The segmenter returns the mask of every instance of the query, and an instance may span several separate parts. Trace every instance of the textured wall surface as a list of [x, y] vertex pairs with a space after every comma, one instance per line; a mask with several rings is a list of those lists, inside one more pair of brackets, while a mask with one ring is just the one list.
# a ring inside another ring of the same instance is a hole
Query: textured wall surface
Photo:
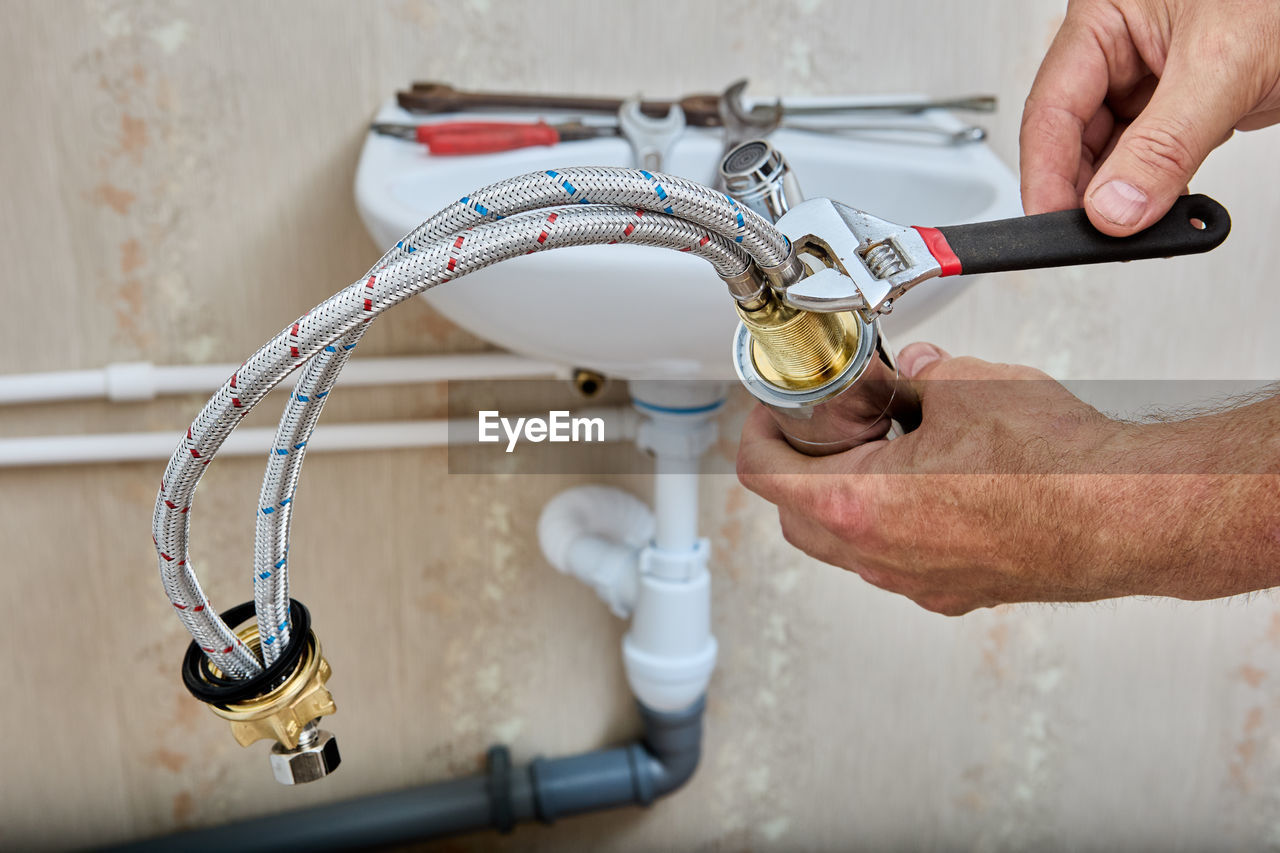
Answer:
[[[717, 90], [742, 75], [761, 93], [996, 91], [1004, 109], [989, 122], [994, 149], [1015, 163], [1019, 107], [1062, 11], [1053, 0], [702, 2], [170, 2], [3, 0], [0, 57], [6, 132], [0, 146], [0, 282], [5, 298], [0, 351], [5, 372], [83, 368], [142, 358], [161, 363], [233, 361], [364, 269], [378, 253], [356, 217], [351, 187], [364, 124], [384, 97], [413, 78], [450, 80], [459, 86], [664, 95]], [[1280, 607], [1271, 596], [1204, 604], [1136, 600], [1092, 606], [1003, 608], [946, 620], [801, 556], [782, 543], [772, 510], [726, 477], [705, 477], [703, 527], [714, 543], [715, 623], [723, 654], [710, 692], [706, 760], [689, 788], [657, 806], [518, 830], [502, 847], [765, 849], [874, 847], [1191, 849], [1280, 846]], [[321, 455], [308, 466], [294, 531], [295, 592], [312, 607], [333, 667], [345, 767], [327, 783], [291, 791], [271, 781], [262, 745], [243, 752], [175, 677], [186, 638], [158, 586], [148, 528], [160, 464], [0, 471], [0, 646], [0, 847], [104, 843], [474, 772], [488, 743], [504, 738], [519, 760], [584, 749], [631, 735], [636, 725], [617, 654], [622, 627], [586, 588], [550, 570], [537, 552], [533, 526], [543, 501], [576, 480], [549, 476], [449, 476], [443, 450]], [[1213, 255], [1172, 264], [990, 277], [928, 322], [922, 333], [953, 352], [1034, 364], [1065, 378], [1273, 378], [1280, 374], [1275, 134], [1237, 139], [1211, 160], [1194, 186], [1225, 201], [1237, 222], [1230, 243]], [[260, 459], [215, 464], [200, 495], [193, 541], [208, 592], [221, 607], [246, 599]], [[182, 428], [201, 400], [177, 398], [144, 405], [62, 404], [0, 411], [0, 435]], [[362, 348], [366, 355], [482, 349], [485, 345], [416, 302], [392, 312]], [[338, 393], [328, 420], [441, 416], [443, 387]], [[643, 495], [645, 480], [618, 480]]]

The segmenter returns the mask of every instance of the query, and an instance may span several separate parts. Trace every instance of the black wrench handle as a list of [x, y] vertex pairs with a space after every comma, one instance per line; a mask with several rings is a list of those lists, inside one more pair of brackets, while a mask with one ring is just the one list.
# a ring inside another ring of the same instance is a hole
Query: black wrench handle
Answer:
[[995, 221], [936, 228], [917, 228], [943, 268], [942, 275], [972, 274], [1169, 257], [1207, 252], [1221, 244], [1230, 232], [1230, 216], [1222, 205], [1205, 195], [1191, 195], [1178, 198], [1169, 213], [1144, 231], [1122, 238], [1105, 235], [1094, 228], [1083, 209], [1062, 211]]

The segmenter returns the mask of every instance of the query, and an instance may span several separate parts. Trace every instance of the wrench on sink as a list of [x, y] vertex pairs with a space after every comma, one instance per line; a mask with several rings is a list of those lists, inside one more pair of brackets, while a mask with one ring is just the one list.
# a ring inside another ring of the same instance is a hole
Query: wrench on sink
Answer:
[[639, 99], [631, 99], [623, 103], [618, 112], [619, 127], [632, 147], [637, 167], [652, 171], [661, 171], [674, 143], [683, 132], [686, 126], [685, 116], [681, 106], [673, 104], [664, 118], [653, 118], [641, 113]]

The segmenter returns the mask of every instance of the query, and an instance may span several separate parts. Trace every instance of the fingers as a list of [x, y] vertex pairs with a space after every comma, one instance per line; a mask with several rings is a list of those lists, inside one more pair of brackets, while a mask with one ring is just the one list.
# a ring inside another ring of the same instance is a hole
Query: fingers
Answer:
[[833, 505], [832, 492], [855, 493], [853, 477], [869, 471], [886, 441], [870, 442], [830, 456], [811, 457], [794, 450], [787, 442], [769, 409], [760, 404], [748, 417], [743, 427], [737, 462], [737, 475], [743, 486], [771, 503], [791, 507], [818, 517], [826, 514]]
[[1108, 107], [1116, 120], [1128, 123], [1142, 113], [1149, 103], [1159, 82], [1159, 78], [1152, 74], [1148, 74], [1133, 86], [1121, 91], [1114, 89], [1109, 93], [1107, 101]]
[[1107, 95], [1110, 77], [1106, 55], [1090, 30], [1078, 17], [1069, 17], [1056, 37], [1042, 64], [1025, 105], [1020, 135], [1020, 167], [1023, 204], [1027, 215], [1078, 207], [1078, 184], [1085, 131], [1101, 108]]
[[849, 546], [841, 541], [807, 513], [785, 505], [778, 508], [779, 521], [783, 536], [787, 543], [810, 556], [822, 562], [844, 568], [851, 557]]
[[966, 589], [951, 591], [936, 579], [883, 567], [859, 558], [857, 548], [833, 534], [823, 526], [803, 514], [782, 506], [779, 511], [779, 519], [784, 538], [791, 545], [814, 559], [856, 574], [865, 582], [880, 589], [906, 597], [925, 609], [942, 615], [959, 616], [979, 607], [991, 606], [999, 602], [979, 592]]
[[887, 591], [900, 592], [900, 586], [895, 573], [872, 567], [858, 558], [856, 543], [849, 543], [839, 538], [823, 525], [806, 514], [787, 507], [779, 507], [780, 526], [785, 540], [791, 545], [816, 560], [857, 574], [867, 583]]
[[[1116, 135], [1116, 119], [1111, 109], [1103, 107], [1094, 116], [1086, 126], [1082, 139], [1081, 162], [1081, 169], [1088, 169], [1089, 178], [1092, 177], [1094, 167], [1100, 162]], [[1078, 187], [1082, 193], [1087, 181]]]
[[737, 463], [737, 475], [743, 486], [774, 504], [811, 504], [814, 478], [805, 475], [817, 460], [799, 453], [788, 444], [767, 408], [760, 404], [749, 415], [742, 430]]
[[1146, 106], [1123, 133], [1109, 156], [1100, 164], [1085, 194], [1085, 207], [1095, 227], [1112, 236], [1127, 236], [1147, 227], [1165, 215], [1209, 153], [1228, 137], [1246, 109], [1239, 104], [1238, 81], [1220, 65], [1201, 61], [1174, 44], [1159, 83]]

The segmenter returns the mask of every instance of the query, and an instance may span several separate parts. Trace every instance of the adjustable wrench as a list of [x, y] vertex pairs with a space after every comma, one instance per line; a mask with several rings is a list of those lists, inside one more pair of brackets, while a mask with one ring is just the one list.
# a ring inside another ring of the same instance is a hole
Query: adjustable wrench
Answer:
[[[796, 275], [773, 283], [773, 298], [800, 312], [793, 317], [770, 310], [768, 299], [760, 309], [744, 308], [733, 348], [736, 371], [748, 390], [770, 409], [781, 431], [796, 450], [813, 456], [836, 453], [886, 434], [891, 417], [909, 431], [919, 419], [919, 404], [911, 384], [900, 379], [892, 355], [880, 336], [878, 318], [914, 285], [934, 277], [1177, 256], [1209, 251], [1227, 239], [1231, 218], [1219, 203], [1201, 194], [1180, 198], [1165, 217], [1139, 234], [1124, 238], [1109, 237], [1095, 230], [1082, 209], [973, 224], [930, 228], [901, 226], [820, 197], [794, 206], [775, 223], [793, 244]], [[799, 385], [779, 384], [773, 376], [786, 376], [757, 344], [798, 319], [826, 335], [808, 334], [803, 340], [835, 376]], [[1218, 298], [1206, 287], [1202, 307], [1212, 310]], [[843, 337], [843, 347], [823, 344]], [[760, 371], [763, 362], [773, 373]]]
[[890, 313], [895, 300], [920, 282], [937, 277], [1177, 256], [1209, 251], [1224, 242], [1230, 230], [1230, 215], [1218, 202], [1202, 194], [1179, 197], [1167, 215], [1143, 232], [1121, 239], [1097, 232], [1082, 209], [1063, 211], [988, 222], [932, 228], [898, 225], [824, 198], [810, 200], [794, 207], [776, 223], [800, 254], [810, 253], [822, 259], [821, 268], [778, 293], [792, 307], [825, 313], [859, 310], [873, 315]]

